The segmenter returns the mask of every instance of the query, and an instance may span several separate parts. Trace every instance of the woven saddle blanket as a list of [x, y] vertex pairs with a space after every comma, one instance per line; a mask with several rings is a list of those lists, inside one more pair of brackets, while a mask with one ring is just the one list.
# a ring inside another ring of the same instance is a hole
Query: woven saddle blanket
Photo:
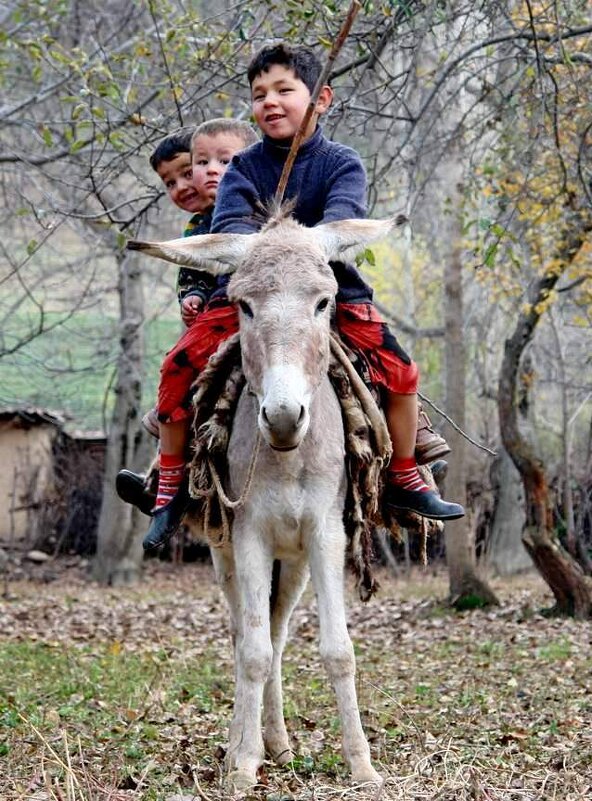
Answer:
[[[386, 528], [398, 539], [403, 528], [420, 535], [423, 555], [427, 536], [441, 530], [442, 523], [428, 520], [410, 512], [391, 513], [383, 502], [386, 468], [391, 456], [391, 445], [384, 418], [372, 393], [353, 365], [357, 356], [348, 351], [336, 335], [332, 334], [331, 357], [328, 374], [341, 407], [344, 427], [348, 484], [344, 514], [344, 521], [347, 537], [347, 562], [356, 578], [360, 598], [366, 602], [376, 591], [379, 585], [372, 572], [373, 552], [373, 533], [376, 528]], [[225, 341], [211, 358], [195, 383], [192, 452], [190, 467], [189, 489], [193, 502], [191, 514], [200, 520], [203, 534], [212, 548], [223, 547], [230, 543], [234, 502], [226, 496], [224, 489], [228, 473], [227, 452], [235, 409], [246, 382], [242, 369], [239, 337], [238, 333]], [[435, 487], [430, 469], [420, 467], [424, 481]]]

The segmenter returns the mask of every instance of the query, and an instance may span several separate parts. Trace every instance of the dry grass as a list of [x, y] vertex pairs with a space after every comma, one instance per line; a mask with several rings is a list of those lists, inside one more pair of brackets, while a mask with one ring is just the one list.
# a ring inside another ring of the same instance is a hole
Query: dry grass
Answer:
[[[455, 614], [445, 608], [446, 576], [415, 571], [412, 577], [395, 582], [382, 576], [383, 593], [366, 607], [350, 596], [350, 628], [358, 656], [358, 689], [361, 708], [375, 763], [385, 781], [381, 787], [351, 787], [339, 753], [339, 730], [334, 701], [318, 658], [316, 609], [310, 592], [297, 611], [285, 663], [286, 719], [299, 756], [289, 770], [265, 763], [260, 784], [247, 797], [272, 801], [326, 801], [330, 799], [420, 801], [583, 801], [592, 798], [592, 732], [590, 625], [542, 617], [537, 610], [550, 601], [540, 580], [533, 576], [495, 584], [504, 604], [497, 610]], [[231, 799], [223, 785], [224, 745], [232, 704], [232, 667], [224, 605], [205, 567], [150, 566], [147, 582], [139, 588], [115, 592], [87, 584], [74, 569], [52, 583], [27, 582], [11, 585], [13, 599], [0, 608], [0, 798], [4, 801], [109, 801]]]

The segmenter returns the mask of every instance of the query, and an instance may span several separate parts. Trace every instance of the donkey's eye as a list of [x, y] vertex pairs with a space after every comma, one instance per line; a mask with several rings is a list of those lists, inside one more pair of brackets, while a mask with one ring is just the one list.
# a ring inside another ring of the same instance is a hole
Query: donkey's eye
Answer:
[[329, 304], [329, 298], [324, 298], [318, 303], [316, 308], [315, 311], [315, 315], [319, 315], [323, 313], [327, 308]]
[[243, 300], [239, 300], [239, 305], [241, 310], [245, 316], [252, 319], [254, 316], [253, 312], [251, 308], [247, 302]]

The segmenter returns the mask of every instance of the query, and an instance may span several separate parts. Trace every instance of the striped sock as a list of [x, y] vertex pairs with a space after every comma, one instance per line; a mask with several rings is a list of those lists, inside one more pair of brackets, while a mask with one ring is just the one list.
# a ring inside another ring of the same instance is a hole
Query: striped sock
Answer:
[[419, 491], [424, 492], [430, 489], [424, 482], [418, 469], [415, 457], [407, 458], [392, 458], [388, 470], [389, 483], [406, 490], [411, 491]]
[[160, 454], [160, 462], [158, 488], [155, 509], [160, 508], [168, 503], [176, 494], [181, 484], [185, 470], [185, 463], [184, 459], [176, 455], [170, 455]]

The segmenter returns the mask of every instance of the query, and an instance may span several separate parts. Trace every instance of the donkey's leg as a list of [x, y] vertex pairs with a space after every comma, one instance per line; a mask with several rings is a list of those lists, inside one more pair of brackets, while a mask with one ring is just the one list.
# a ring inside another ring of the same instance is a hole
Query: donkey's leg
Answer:
[[307, 561], [292, 563], [282, 561], [280, 569], [279, 582], [271, 616], [271, 638], [273, 649], [273, 657], [270, 674], [265, 685], [264, 694], [264, 740], [267, 753], [281, 766], [294, 758], [284, 721], [283, 706], [281, 668], [282, 656], [287, 638], [289, 620], [293, 610], [305, 587], [309, 573]]
[[311, 572], [318, 603], [320, 630], [320, 652], [336, 695], [341, 722], [343, 755], [350, 768], [354, 782], [381, 781], [380, 777], [371, 764], [369, 746], [362, 728], [356, 694], [354, 677], [355, 671], [355, 660], [353, 648], [347, 628], [343, 592], [343, 573], [345, 536], [341, 519], [334, 517], [328, 519], [326, 530], [313, 537], [310, 549]]
[[257, 783], [257, 771], [264, 759], [264, 747], [261, 726], [261, 708], [264, 685], [269, 674], [272, 660], [272, 648], [270, 636], [270, 623], [269, 594], [271, 583], [272, 557], [257, 531], [248, 531], [236, 525], [233, 533], [236, 577], [240, 598], [240, 622], [238, 627], [235, 705], [230, 731], [228, 756], [229, 784], [237, 790], [243, 789]]
[[231, 634], [233, 650], [236, 648], [237, 639], [239, 635], [240, 617], [240, 602], [237, 584], [235, 574], [234, 559], [233, 554], [231, 549], [221, 549], [212, 547], [210, 551], [214, 568], [217, 583], [223, 592], [228, 605], [231, 619]]

